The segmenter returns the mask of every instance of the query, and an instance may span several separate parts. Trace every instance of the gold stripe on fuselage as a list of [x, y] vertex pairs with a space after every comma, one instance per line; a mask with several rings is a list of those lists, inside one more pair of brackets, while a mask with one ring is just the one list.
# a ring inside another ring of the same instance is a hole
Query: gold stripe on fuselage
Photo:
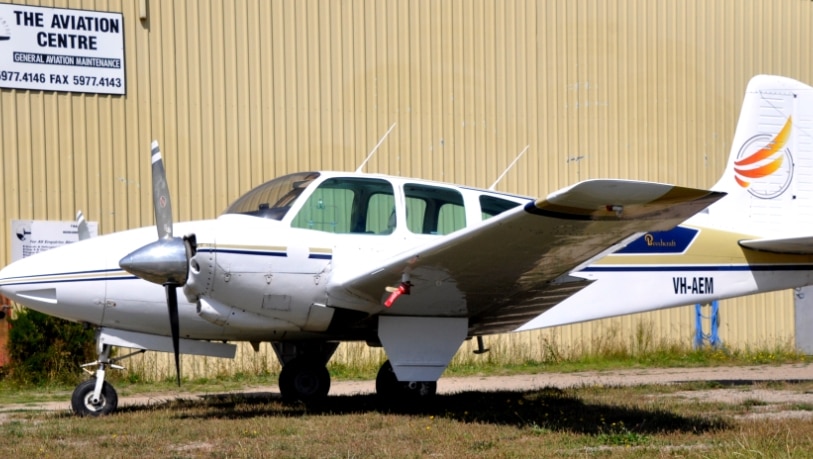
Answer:
[[612, 254], [595, 263], [595, 265], [731, 265], [760, 264], [765, 265], [780, 264], [813, 264], [813, 255], [782, 254], [755, 250], [743, 247], [738, 242], [742, 240], [756, 239], [754, 236], [715, 229], [689, 226], [684, 226], [700, 231], [685, 252], [670, 254], [661, 253], [643, 254]]

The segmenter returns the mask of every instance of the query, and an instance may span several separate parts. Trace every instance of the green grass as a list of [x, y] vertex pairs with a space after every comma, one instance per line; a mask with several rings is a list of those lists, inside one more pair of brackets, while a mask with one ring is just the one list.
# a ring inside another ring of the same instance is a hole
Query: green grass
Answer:
[[[810, 404], [799, 402], [772, 405], [754, 397], [737, 404], [672, 396], [676, 391], [698, 391], [726, 388], [717, 382], [621, 387], [586, 386], [562, 390], [553, 388], [529, 391], [471, 392], [440, 395], [429, 403], [401, 405], [383, 402], [373, 395], [331, 396], [324, 403], [312, 406], [284, 403], [276, 393], [235, 395], [240, 389], [276, 384], [278, 370], [266, 360], [239, 367], [239, 371], [218, 371], [215, 376], [185, 378], [182, 389], [177, 388], [173, 374], [154, 381], [135, 370], [109, 373], [121, 397], [143, 393], [203, 393], [211, 395], [121, 408], [116, 414], [103, 418], [76, 418], [66, 411], [73, 385], [49, 384], [34, 386], [7, 379], [0, 381], [0, 405], [57, 401], [65, 404], [65, 411], [0, 411], [0, 452], [6, 457], [169, 457], [173, 458], [268, 457], [624, 457], [640, 458], [657, 457], [809, 457], [813, 447], [813, 427], [810, 420], [773, 418], [744, 421], [736, 417], [748, 412], [767, 410], [810, 411]], [[551, 341], [541, 358], [533, 357], [495, 341], [492, 353], [476, 356], [465, 347], [458, 354], [444, 376], [499, 375], [639, 368], [805, 363], [811, 359], [788, 348], [743, 350], [693, 349], [674, 345], [622, 346], [608, 342], [579, 352], [557, 348]], [[374, 378], [384, 354], [358, 348], [329, 364], [335, 380]], [[757, 388], [800, 393], [813, 391], [813, 383], [778, 382], [753, 385]]]
[[[76, 418], [64, 412], [38, 412], [12, 413], [0, 421], [4, 435], [0, 436], [0, 452], [7, 457], [174, 457], [178, 458], [265, 457], [613, 457], [767, 457], [808, 458], [813, 448], [811, 420], [775, 419], [740, 421], [724, 402], [698, 404], [670, 394], [691, 389], [691, 385], [594, 388], [546, 389], [527, 391], [469, 392], [439, 396], [430, 403], [402, 405], [382, 402], [372, 395], [334, 396], [319, 405], [309, 406], [297, 403], [284, 403], [274, 394], [224, 395], [122, 408], [117, 414], [103, 418]], [[787, 387], [796, 392], [810, 391], [813, 383]]]

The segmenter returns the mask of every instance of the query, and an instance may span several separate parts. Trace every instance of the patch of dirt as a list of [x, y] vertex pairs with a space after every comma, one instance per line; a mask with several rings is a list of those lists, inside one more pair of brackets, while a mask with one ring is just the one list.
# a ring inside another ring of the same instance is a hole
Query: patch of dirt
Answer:
[[767, 404], [790, 404], [794, 403], [805, 404], [813, 407], [813, 393], [807, 392], [799, 392], [788, 390], [774, 390], [761, 388], [757, 389], [745, 388], [732, 388], [730, 389], [719, 389], [677, 392], [671, 395], [677, 397], [693, 400], [712, 402], [720, 402], [732, 404], [745, 404], [748, 402], [757, 402]]

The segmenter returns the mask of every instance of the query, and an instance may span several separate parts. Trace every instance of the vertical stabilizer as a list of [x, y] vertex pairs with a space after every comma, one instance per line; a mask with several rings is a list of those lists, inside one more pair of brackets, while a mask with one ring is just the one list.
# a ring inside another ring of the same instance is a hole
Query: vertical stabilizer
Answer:
[[809, 229], [813, 223], [813, 88], [795, 80], [781, 76], [759, 75], [751, 79], [747, 87], [725, 172], [713, 189], [726, 192], [728, 196], [709, 208], [708, 215], [714, 226], [737, 232], [765, 236], [795, 235]]

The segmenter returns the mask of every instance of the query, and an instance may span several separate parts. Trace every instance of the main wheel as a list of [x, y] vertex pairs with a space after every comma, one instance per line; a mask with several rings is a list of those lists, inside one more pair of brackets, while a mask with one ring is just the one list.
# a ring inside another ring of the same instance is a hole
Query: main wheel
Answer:
[[305, 402], [310, 402], [327, 396], [330, 388], [330, 377], [329, 373], [324, 365], [308, 359], [297, 358], [283, 365], [279, 378], [279, 383], [280, 391], [284, 399], [291, 400], [299, 400]]
[[418, 381], [402, 382], [398, 381], [391, 364], [388, 359], [381, 367], [377, 375], [376, 382], [376, 393], [383, 398], [393, 400], [407, 400], [422, 399], [434, 396], [437, 390], [437, 382], [433, 381]]
[[83, 416], [97, 416], [109, 414], [116, 410], [118, 400], [116, 391], [107, 381], [103, 382], [102, 389], [99, 400], [95, 402], [93, 400], [93, 395], [96, 383], [96, 379], [90, 379], [79, 384], [74, 391], [71, 398], [71, 403], [73, 411], [76, 415]]

